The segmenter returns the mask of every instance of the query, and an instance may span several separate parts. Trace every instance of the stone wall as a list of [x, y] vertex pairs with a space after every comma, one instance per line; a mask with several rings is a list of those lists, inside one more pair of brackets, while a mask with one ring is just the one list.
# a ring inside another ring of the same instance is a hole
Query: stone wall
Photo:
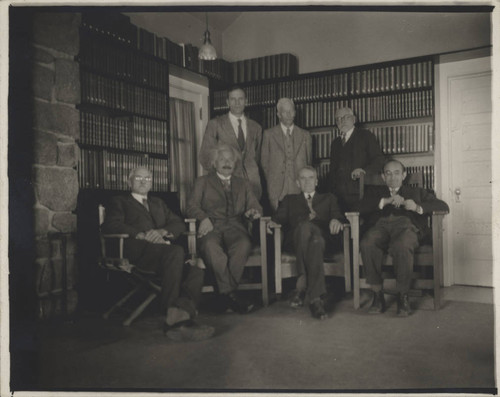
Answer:
[[[68, 313], [74, 312], [78, 298], [75, 287], [77, 282], [76, 239], [76, 217], [75, 212], [79, 187], [77, 174], [78, 148], [75, 140], [79, 135], [79, 112], [75, 106], [80, 100], [79, 65], [74, 59], [79, 50], [79, 36], [80, 14], [72, 13], [41, 13], [34, 14], [30, 46], [32, 50], [32, 70], [33, 130], [33, 156], [32, 177], [35, 199], [33, 211], [36, 254], [36, 291], [38, 298], [38, 317], [44, 319], [61, 314], [62, 308], [63, 262], [66, 255], [68, 292], [67, 297]], [[67, 244], [64, 248], [62, 233], [67, 233]]]

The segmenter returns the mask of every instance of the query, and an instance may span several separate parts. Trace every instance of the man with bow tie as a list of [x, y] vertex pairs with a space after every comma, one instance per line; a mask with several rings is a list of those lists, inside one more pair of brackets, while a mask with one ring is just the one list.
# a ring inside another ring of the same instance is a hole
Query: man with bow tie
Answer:
[[199, 220], [198, 234], [200, 254], [206, 265], [214, 271], [221, 302], [224, 307], [243, 314], [252, 311], [253, 305], [243, 300], [236, 291], [251, 249], [251, 241], [245, 221], [259, 218], [262, 213], [262, 209], [248, 180], [233, 175], [239, 154], [232, 146], [221, 144], [212, 149], [211, 156], [212, 172], [196, 179], [193, 192], [188, 203], [187, 216]]
[[389, 252], [392, 258], [396, 276], [396, 287], [398, 294], [398, 316], [408, 316], [411, 312], [408, 296], [413, 269], [414, 259], [414, 251], [419, 245], [422, 240], [428, 236], [430, 232], [425, 215], [430, 214], [434, 211], [449, 211], [448, 205], [444, 201], [437, 199], [435, 195], [422, 188], [402, 185], [406, 175], [405, 166], [397, 160], [390, 160], [384, 165], [381, 176], [386, 186], [370, 186], [365, 192], [365, 197], [359, 204], [359, 212], [365, 220], [365, 232], [360, 243], [360, 250], [368, 282], [373, 292], [373, 300], [368, 312], [374, 314], [383, 313], [386, 307], [382, 287], [382, 263], [384, 252]]
[[332, 251], [340, 249], [341, 241], [339, 233], [343, 228], [342, 222], [344, 218], [338, 206], [336, 197], [332, 193], [322, 194], [315, 191], [318, 182], [316, 170], [308, 165], [299, 171], [297, 182], [301, 192], [297, 194], [289, 194], [281, 201], [277, 210], [268, 226], [270, 227], [277, 223], [283, 225], [285, 234], [283, 245], [284, 250], [295, 253], [297, 260], [298, 276], [295, 290], [292, 294], [290, 305], [295, 308], [303, 305], [305, 299], [308, 303], [312, 316], [321, 320], [327, 318], [324, 301], [326, 290], [323, 261], [326, 248]]
[[295, 106], [293, 101], [288, 98], [279, 98], [277, 105], [277, 113], [280, 123], [276, 126], [265, 131], [263, 135], [261, 154], [261, 163], [265, 176], [267, 187], [268, 196], [272, 211], [276, 211], [279, 202], [288, 194], [295, 194], [300, 192], [300, 188], [296, 184], [298, 173], [304, 166], [311, 165], [312, 161], [312, 143], [310, 133], [294, 124], [295, 112]]
[[[124, 244], [124, 255], [141, 271], [156, 273], [161, 280], [160, 304], [162, 312], [166, 314], [164, 329], [176, 328], [175, 333], [183, 339], [204, 339], [210, 337], [214, 331], [213, 327], [201, 326], [191, 322], [197, 314], [197, 308], [201, 295], [201, 289], [203, 285], [204, 271], [198, 267], [185, 265], [185, 253], [183, 247], [172, 243], [185, 231], [184, 221], [170, 210], [161, 198], [147, 195], [152, 187], [152, 174], [150, 170], [144, 167], [139, 167], [132, 170], [129, 175], [128, 184], [131, 190], [130, 194], [114, 197], [106, 210], [105, 220], [101, 228], [104, 233], [125, 233], [129, 235]], [[183, 271], [188, 275], [183, 280]]]
[[339, 108], [335, 113], [335, 122], [340, 131], [340, 136], [334, 139], [331, 145], [330, 160], [329, 191], [335, 194], [339, 200], [339, 203], [344, 211], [351, 210], [359, 198], [359, 179], [362, 174], [370, 173], [375, 174], [379, 172], [385, 160], [381, 149], [374, 135], [369, 131], [355, 126], [356, 118], [349, 107]]

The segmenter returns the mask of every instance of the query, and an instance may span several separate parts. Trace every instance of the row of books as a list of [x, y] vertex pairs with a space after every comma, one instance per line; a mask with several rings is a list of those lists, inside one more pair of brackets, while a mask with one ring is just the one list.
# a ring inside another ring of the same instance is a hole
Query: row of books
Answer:
[[371, 128], [379, 143], [384, 154], [418, 153], [425, 152], [432, 152], [434, 147], [434, 128], [433, 123], [418, 123], [416, 124], [375, 127]]
[[150, 119], [137, 116], [123, 118], [114, 118], [81, 110], [80, 115], [80, 143], [114, 148], [128, 150], [133, 150], [151, 153], [167, 154], [169, 135], [168, 122], [160, 120]]
[[279, 78], [297, 75], [298, 73], [298, 60], [294, 55], [287, 53], [279, 54], [243, 60], [232, 62], [233, 80], [234, 83], [241, 83], [268, 79]]
[[320, 76], [314, 76], [303, 78], [298, 80], [284, 81], [278, 83], [278, 94], [280, 98], [283, 97], [291, 98], [295, 101], [314, 100], [335, 98], [349, 95], [348, 94], [348, 83], [349, 73], [345, 72], [343, 73], [339, 73]]
[[130, 23], [130, 18], [121, 13], [114, 11], [107, 12], [103, 10], [91, 12], [83, 12], [81, 15], [81, 26], [84, 33], [86, 31], [98, 34], [102, 37], [111, 39], [119, 43], [125, 44], [131, 47], [135, 48], [137, 44], [137, 30], [136, 26]]
[[388, 66], [379, 68], [364, 70], [358, 70], [350, 73], [350, 87], [349, 91], [350, 95], [358, 95], [418, 88], [427, 87], [431, 87], [433, 83], [433, 64], [432, 60], [427, 60], [412, 63]]
[[335, 125], [335, 114], [338, 109], [349, 106], [350, 102], [347, 100], [338, 100], [340, 101], [322, 102], [316, 102], [300, 103], [296, 104], [296, 115], [295, 120], [296, 124], [305, 128], [313, 128], [323, 126]]
[[435, 175], [434, 166], [430, 165], [423, 166], [412, 166], [406, 167], [407, 176], [414, 173], [421, 173], [423, 177], [423, 188], [430, 190], [435, 190]]
[[337, 127], [333, 127], [335, 128], [321, 131], [315, 131], [311, 132], [312, 144], [312, 150], [313, 158], [317, 160], [320, 159], [325, 159], [330, 157], [330, 151], [332, 142], [336, 137], [340, 135], [340, 131]]
[[429, 89], [422, 91], [405, 92], [378, 96], [359, 98], [354, 98], [350, 100], [350, 106], [357, 118], [360, 123], [386, 120], [393, 120], [409, 118], [429, 117], [433, 115], [433, 111], [434, 107], [432, 90]]
[[168, 77], [168, 64], [164, 62], [136, 51], [132, 51], [123, 46], [119, 46], [108, 40], [100, 40], [93, 35], [86, 37], [81, 37], [80, 46], [79, 61], [81, 66], [105, 74], [138, 84], [143, 84], [161, 90], [168, 91], [169, 82]]
[[[423, 188], [430, 190], [435, 190], [435, 177], [434, 166], [430, 165], [423, 166], [414, 166], [406, 167], [407, 176], [414, 173], [421, 173], [423, 177]], [[319, 185], [326, 189], [328, 188], [328, 181], [330, 170], [330, 165], [328, 161], [319, 162], [316, 166], [318, 177]]]
[[[262, 105], [272, 105], [276, 104], [276, 85], [272, 83], [255, 86], [251, 86], [244, 88], [247, 106]], [[213, 94], [213, 103], [212, 108], [214, 111], [227, 110], [229, 109], [227, 102], [227, 89], [222, 91], [215, 91]]]
[[123, 81], [119, 81], [85, 71], [81, 71], [81, 95], [82, 103], [102, 106], [108, 108], [166, 120], [168, 119], [168, 105], [169, 97], [167, 93], [153, 90]]
[[137, 47], [138, 49], [154, 56], [168, 61], [168, 62], [182, 67], [184, 63], [184, 51], [182, 46], [172, 41], [165, 37], [160, 37], [153, 33], [141, 28], [137, 28]]
[[146, 166], [153, 174], [152, 191], [168, 191], [168, 160], [165, 158], [156, 158], [143, 155], [129, 154], [103, 150], [90, 150], [82, 148], [80, 151], [80, 159], [78, 171], [79, 181], [80, 188], [120, 190], [129, 190], [128, 177], [131, 170], [139, 166]]

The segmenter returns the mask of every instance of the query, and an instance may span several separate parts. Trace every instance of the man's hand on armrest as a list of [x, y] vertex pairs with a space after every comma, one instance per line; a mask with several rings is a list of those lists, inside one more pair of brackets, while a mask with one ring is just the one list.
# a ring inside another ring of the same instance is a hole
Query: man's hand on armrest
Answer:
[[272, 228], [278, 227], [281, 226], [277, 223], [271, 220], [266, 224], [266, 231], [268, 234], [272, 234]]
[[329, 229], [331, 234], [337, 234], [342, 230], [344, 226], [343, 225], [340, 221], [336, 219], [332, 219], [329, 224]]
[[197, 235], [199, 238], [204, 236], [208, 233], [214, 229], [213, 225], [210, 219], [207, 217], [201, 221], [199, 226], [198, 229], [198, 233]]

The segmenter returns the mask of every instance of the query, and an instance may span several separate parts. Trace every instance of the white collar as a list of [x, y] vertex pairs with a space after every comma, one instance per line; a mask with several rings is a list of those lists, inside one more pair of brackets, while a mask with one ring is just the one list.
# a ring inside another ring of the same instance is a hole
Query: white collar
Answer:
[[316, 194], [316, 191], [312, 191], [314, 192], [308, 193], [303, 192], [305, 198], [307, 199], [307, 196], [310, 195], [311, 195], [311, 199], [314, 198], [315, 192]]
[[280, 125], [282, 130], [285, 135], [288, 128], [290, 131], [290, 133], [292, 133], [294, 126], [294, 125], [293, 123], [290, 127], [286, 127], [283, 123], [280, 122]]
[[219, 179], [224, 180], [230, 181], [231, 180], [231, 176], [228, 177], [224, 176], [221, 174], [217, 172], [216, 173], [219, 178]]
[[242, 125], [245, 121], [245, 117], [244, 114], [240, 116], [236, 116], [230, 112], [229, 113], [229, 117], [231, 121], [231, 122], [236, 124], [238, 123], [238, 119], [241, 119], [242, 121]]

